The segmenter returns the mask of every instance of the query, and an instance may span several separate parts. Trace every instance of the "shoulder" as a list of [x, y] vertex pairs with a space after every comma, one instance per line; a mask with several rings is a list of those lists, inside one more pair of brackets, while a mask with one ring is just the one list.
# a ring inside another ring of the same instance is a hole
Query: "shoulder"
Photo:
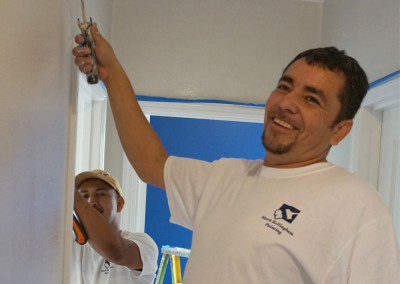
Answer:
[[355, 194], [361, 194], [369, 197], [374, 199], [379, 197], [379, 195], [375, 188], [368, 182], [357, 175], [357, 174], [349, 172], [350, 171], [338, 166], [334, 165], [328, 173], [327, 172], [328, 177], [336, 187], [342, 188], [348, 192], [351, 192]]
[[156, 260], [158, 256], [158, 248], [155, 242], [149, 235], [145, 233], [131, 232], [127, 230], [123, 230], [122, 232], [121, 230], [121, 236], [125, 239], [132, 241], [138, 246], [140, 251], [142, 260], [148, 259], [151, 262]]
[[329, 173], [330, 176], [331, 186], [335, 187], [336, 192], [346, 197], [348, 203], [350, 203], [354, 207], [361, 207], [363, 214], [373, 219], [378, 219], [388, 217], [390, 217], [390, 213], [387, 206], [375, 188], [369, 183], [355, 174], [350, 172], [345, 169], [335, 165]]
[[126, 230], [121, 231], [121, 236], [125, 239], [132, 241], [136, 243], [139, 249], [140, 253], [140, 257], [143, 263], [143, 269], [140, 271], [135, 270], [131, 270], [132, 275], [135, 277], [139, 277], [144, 279], [146, 279], [142, 277], [148, 277], [150, 281], [154, 281], [155, 273], [157, 269], [158, 249], [157, 245], [151, 237], [145, 233], [129, 232], [131, 231]]

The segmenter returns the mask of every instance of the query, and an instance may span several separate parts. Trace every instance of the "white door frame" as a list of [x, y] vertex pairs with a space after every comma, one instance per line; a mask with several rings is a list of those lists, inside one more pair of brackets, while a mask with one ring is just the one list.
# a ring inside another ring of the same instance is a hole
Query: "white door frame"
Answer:
[[68, 160], [67, 187], [65, 217], [65, 231], [63, 267], [63, 283], [70, 283], [70, 266], [72, 247], [71, 236], [72, 238], [72, 219], [74, 192], [73, 190], [75, 186], [74, 182], [76, 174], [81, 171], [104, 167], [105, 130], [106, 122], [107, 92], [103, 84], [89, 85], [86, 81], [86, 76], [78, 72], [74, 67], [70, 77], [75, 79], [71, 81], [71, 105], [69, 117]]
[[[354, 128], [352, 132], [351, 147], [349, 158], [350, 170], [356, 173], [363, 178], [367, 180], [378, 190], [378, 182], [381, 139], [382, 118], [384, 110], [400, 105], [400, 76], [370, 89], [362, 104], [361, 108], [355, 119]], [[393, 204], [389, 204], [390, 210], [393, 211]]]

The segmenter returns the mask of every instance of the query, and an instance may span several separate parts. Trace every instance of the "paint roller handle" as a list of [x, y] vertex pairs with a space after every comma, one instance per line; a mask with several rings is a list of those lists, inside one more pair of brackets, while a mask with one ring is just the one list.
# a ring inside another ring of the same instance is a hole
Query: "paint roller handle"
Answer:
[[87, 234], [83, 226], [75, 215], [75, 212], [73, 215], [73, 231], [75, 236], [75, 240], [78, 244], [83, 245], [87, 242], [88, 238]]
[[90, 31], [90, 27], [93, 25], [92, 18], [90, 18], [90, 22], [86, 20], [85, 11], [84, 12], [84, 7], [82, 4], [83, 22], [81, 22], [78, 18], [78, 25], [81, 31], [81, 34], [84, 40], [81, 44], [81, 46], [85, 46], [89, 47], [91, 51], [90, 54], [91, 55], [93, 59], [92, 70], [88, 73], [86, 74], [87, 78], [87, 82], [90, 84], [94, 84], [98, 83], [99, 80], [98, 75], [98, 66], [95, 51], [95, 44], [92, 36]]

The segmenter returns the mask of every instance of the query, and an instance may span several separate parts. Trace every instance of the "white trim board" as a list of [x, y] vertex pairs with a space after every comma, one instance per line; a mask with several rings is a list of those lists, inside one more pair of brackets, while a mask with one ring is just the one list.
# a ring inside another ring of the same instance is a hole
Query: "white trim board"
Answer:
[[193, 103], [169, 102], [139, 101], [139, 104], [145, 115], [151, 116], [151, 115], [172, 117], [193, 118], [202, 119], [249, 122], [255, 122], [259, 123], [264, 121], [264, 107], [254, 106], [236, 105], [213, 103]]

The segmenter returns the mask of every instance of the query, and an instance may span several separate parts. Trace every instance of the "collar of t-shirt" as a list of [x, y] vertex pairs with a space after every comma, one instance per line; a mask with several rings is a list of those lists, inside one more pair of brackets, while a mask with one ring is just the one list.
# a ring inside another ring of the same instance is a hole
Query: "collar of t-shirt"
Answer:
[[299, 176], [307, 175], [318, 172], [327, 170], [334, 167], [333, 163], [327, 162], [319, 162], [321, 163], [316, 163], [309, 165], [301, 167], [293, 168], [276, 168], [264, 166], [261, 167], [260, 175], [264, 177], [273, 178], [289, 178]]

